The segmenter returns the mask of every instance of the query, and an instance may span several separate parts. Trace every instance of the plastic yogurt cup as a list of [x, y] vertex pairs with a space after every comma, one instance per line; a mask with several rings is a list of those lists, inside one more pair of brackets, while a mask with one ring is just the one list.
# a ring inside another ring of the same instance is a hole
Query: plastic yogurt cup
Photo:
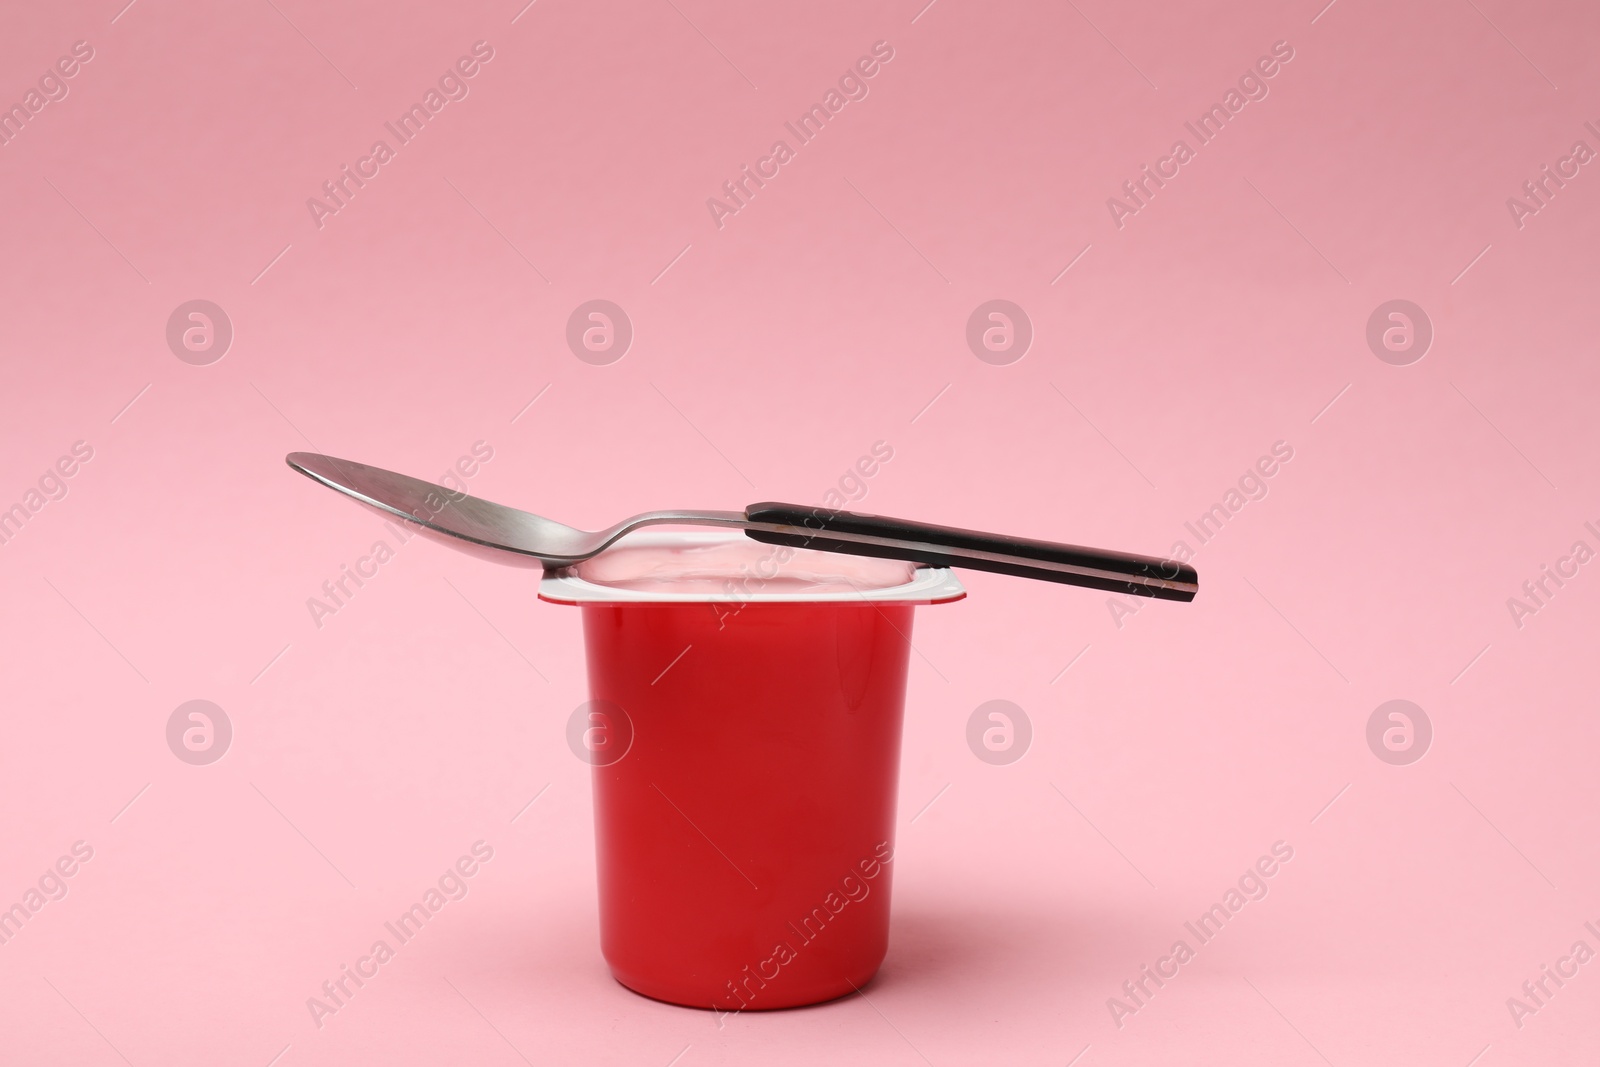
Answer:
[[582, 608], [591, 699], [568, 739], [592, 765], [602, 952], [616, 980], [649, 998], [720, 1011], [758, 1010], [811, 1004], [848, 994], [874, 977], [887, 951], [900, 742], [914, 606], [964, 598], [961, 583], [946, 569], [761, 544], [735, 532], [651, 532], [632, 534], [594, 559], [545, 575], [539, 598]]

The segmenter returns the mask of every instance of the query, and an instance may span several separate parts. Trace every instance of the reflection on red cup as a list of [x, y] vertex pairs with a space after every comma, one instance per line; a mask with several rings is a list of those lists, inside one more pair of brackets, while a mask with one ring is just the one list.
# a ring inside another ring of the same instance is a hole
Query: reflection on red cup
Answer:
[[617, 744], [607, 730], [626, 731], [625, 755], [592, 760], [603, 956], [621, 984], [658, 1000], [724, 1011], [761, 1010], [815, 1003], [848, 994], [873, 978], [887, 950], [900, 739], [914, 605], [958, 600], [966, 593], [948, 570], [764, 545], [735, 534], [646, 532], [630, 536], [599, 557], [545, 577], [540, 598], [582, 607], [591, 699], [582, 735], [597, 745]]

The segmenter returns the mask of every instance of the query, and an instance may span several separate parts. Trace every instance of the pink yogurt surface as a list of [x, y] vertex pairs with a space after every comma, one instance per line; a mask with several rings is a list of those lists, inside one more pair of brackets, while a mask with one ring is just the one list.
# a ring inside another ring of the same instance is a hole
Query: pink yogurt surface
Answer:
[[729, 591], [728, 583], [746, 581], [745, 590], [763, 593], [833, 593], [891, 588], [912, 581], [915, 569], [912, 563], [774, 546], [743, 538], [669, 545], [620, 545], [576, 566], [577, 576], [596, 585], [649, 592], [722, 594]]

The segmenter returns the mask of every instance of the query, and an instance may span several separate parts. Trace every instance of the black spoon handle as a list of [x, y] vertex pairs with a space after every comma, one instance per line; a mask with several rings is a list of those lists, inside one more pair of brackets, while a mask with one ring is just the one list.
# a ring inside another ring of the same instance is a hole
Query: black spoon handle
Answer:
[[906, 560], [939, 566], [968, 568], [1159, 599], [1192, 602], [1199, 584], [1195, 569], [1177, 561], [994, 534], [844, 511], [766, 501], [745, 508], [746, 520], [760, 525], [746, 529], [746, 534], [759, 542], [828, 551]]

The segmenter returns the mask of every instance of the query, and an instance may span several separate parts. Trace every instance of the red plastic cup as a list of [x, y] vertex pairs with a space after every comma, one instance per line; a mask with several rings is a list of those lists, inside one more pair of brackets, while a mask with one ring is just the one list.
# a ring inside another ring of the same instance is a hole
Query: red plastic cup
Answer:
[[597, 558], [545, 577], [540, 598], [582, 607], [591, 701], [575, 715], [568, 739], [593, 766], [602, 954], [619, 983], [657, 1000], [723, 1011], [762, 1010], [817, 1003], [848, 994], [874, 977], [887, 951], [899, 753], [914, 605], [958, 600], [966, 593], [948, 570], [764, 545], [735, 534], [646, 532], [631, 536]]

